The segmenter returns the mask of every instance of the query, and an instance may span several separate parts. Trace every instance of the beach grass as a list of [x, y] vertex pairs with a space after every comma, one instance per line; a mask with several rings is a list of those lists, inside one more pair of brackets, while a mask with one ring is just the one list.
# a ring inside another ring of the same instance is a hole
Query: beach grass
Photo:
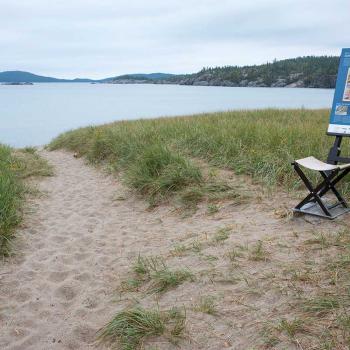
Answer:
[[299, 186], [299, 182], [292, 169], [290, 162], [296, 159], [310, 155], [323, 159], [327, 156], [333, 138], [325, 136], [328, 120], [329, 110], [283, 109], [264, 109], [260, 110], [220, 112], [179, 117], [117, 122], [100, 126], [92, 126], [70, 131], [60, 135], [50, 143], [49, 149], [53, 150], [62, 148], [76, 152], [80, 156], [84, 156], [94, 163], [105, 163], [114, 171], [123, 170], [125, 182], [153, 200], [171, 193], [193, 187], [198, 189], [203, 179], [201, 171], [192, 160], [200, 158], [212, 165], [230, 169], [239, 174], [247, 174], [267, 186], [283, 186], [286, 190]]
[[157, 309], [144, 309], [141, 306], [123, 310], [117, 313], [115, 317], [99, 331], [98, 338], [99, 341], [124, 350], [131, 350], [143, 348], [143, 344], [146, 339], [150, 337], [156, 337], [162, 335], [171, 342], [176, 344], [184, 331], [185, 327], [186, 316], [184, 312], [178, 308], [174, 308], [164, 311]]
[[164, 293], [171, 289], [176, 287], [187, 281], [194, 281], [194, 276], [189, 269], [172, 269], [167, 266], [164, 259], [158, 256], [143, 257], [140, 254], [134, 263], [132, 269], [135, 274], [134, 277], [122, 282], [121, 287], [122, 291], [129, 290], [127, 291], [138, 290], [144, 283], [151, 282], [146, 290], [150, 293]]
[[10, 250], [10, 244], [11, 240], [14, 236], [16, 226], [20, 223], [22, 215], [22, 208], [23, 200], [28, 189], [23, 181], [28, 178], [34, 176], [48, 176], [52, 174], [52, 170], [45, 160], [38, 155], [34, 149], [28, 148], [21, 150], [14, 150], [7, 146], [0, 144], [0, 255], [5, 256], [9, 254]]

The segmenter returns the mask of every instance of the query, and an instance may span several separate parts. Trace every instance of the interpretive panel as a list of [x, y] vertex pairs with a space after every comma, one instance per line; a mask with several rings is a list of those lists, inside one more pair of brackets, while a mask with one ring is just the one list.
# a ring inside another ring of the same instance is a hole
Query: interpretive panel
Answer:
[[350, 48], [346, 48], [342, 50], [339, 66], [337, 79], [332, 108], [328, 130], [328, 133], [342, 135], [346, 134], [350, 135]]

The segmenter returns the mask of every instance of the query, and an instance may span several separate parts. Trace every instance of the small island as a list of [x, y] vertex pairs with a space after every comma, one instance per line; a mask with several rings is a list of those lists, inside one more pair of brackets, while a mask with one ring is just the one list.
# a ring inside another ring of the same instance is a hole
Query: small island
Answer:
[[15, 86], [19, 85], [21, 86], [24, 85], [35, 85], [31, 82], [4, 82], [0, 84], [3, 85], [17, 85]]

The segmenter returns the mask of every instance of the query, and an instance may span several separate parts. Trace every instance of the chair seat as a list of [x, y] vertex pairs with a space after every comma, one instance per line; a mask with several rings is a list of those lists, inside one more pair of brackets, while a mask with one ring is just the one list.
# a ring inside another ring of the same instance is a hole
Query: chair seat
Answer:
[[350, 162], [349, 164], [345, 164], [339, 165], [340, 164], [335, 165], [329, 164], [321, 161], [312, 156], [301, 159], [295, 161], [295, 162], [304, 167], [311, 170], [320, 171], [330, 171], [338, 169], [344, 169], [350, 167]]

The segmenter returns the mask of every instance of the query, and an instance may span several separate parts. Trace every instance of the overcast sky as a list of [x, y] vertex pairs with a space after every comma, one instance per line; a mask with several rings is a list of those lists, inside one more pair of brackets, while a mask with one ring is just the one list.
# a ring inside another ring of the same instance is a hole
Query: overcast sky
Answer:
[[0, 70], [24, 70], [39, 74], [66, 78], [83, 77], [99, 78], [128, 73], [152, 72], [188, 73], [197, 71], [206, 66], [258, 64], [273, 60], [308, 55], [339, 55], [341, 47], [350, 47], [350, 0], [59, 0], [0, 0]]

